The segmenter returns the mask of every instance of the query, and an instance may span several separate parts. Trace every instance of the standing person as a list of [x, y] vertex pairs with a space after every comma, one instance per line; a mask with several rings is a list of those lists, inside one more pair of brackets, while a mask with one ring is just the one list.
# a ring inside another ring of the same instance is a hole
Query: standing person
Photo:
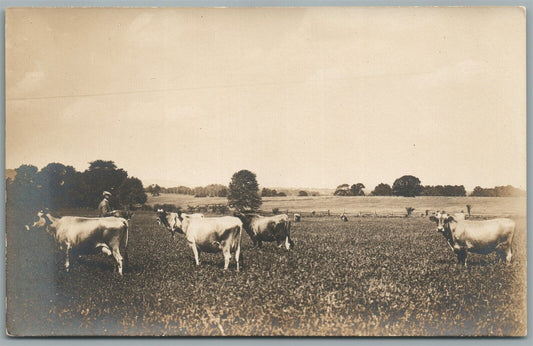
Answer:
[[102, 217], [111, 216], [112, 209], [111, 209], [109, 201], [109, 197], [111, 197], [111, 193], [107, 191], [103, 191], [103, 199], [98, 206], [99, 216]]

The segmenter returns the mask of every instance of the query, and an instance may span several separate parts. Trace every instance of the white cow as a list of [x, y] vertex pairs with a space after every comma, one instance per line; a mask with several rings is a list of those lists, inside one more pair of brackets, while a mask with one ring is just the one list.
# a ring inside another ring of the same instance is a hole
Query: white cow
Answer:
[[242, 223], [240, 219], [230, 216], [211, 218], [183, 218], [179, 212], [179, 222], [178, 227], [185, 236], [194, 253], [196, 264], [200, 265], [199, 256], [199, 252], [209, 252], [213, 253], [222, 251], [225, 260], [224, 269], [228, 269], [232, 251], [235, 255], [236, 265], [236, 270], [239, 271], [239, 264], [240, 248], [242, 232]]
[[[26, 225], [27, 230], [35, 228], [46, 227], [47, 232], [53, 236], [55, 240], [59, 245], [61, 249], [65, 248], [66, 254], [65, 268], [68, 272], [70, 268], [69, 255], [73, 250], [80, 254], [87, 253], [92, 253], [100, 251], [108, 256], [112, 255], [117, 263], [118, 274], [122, 275], [123, 267], [123, 261], [127, 263], [128, 221], [123, 218], [112, 217], [90, 218], [70, 216], [66, 216], [59, 218], [54, 217], [47, 211], [40, 211], [37, 215], [39, 219], [32, 226]], [[124, 259], [120, 252], [121, 247], [124, 252]]]
[[481, 221], [461, 220], [457, 220], [443, 211], [437, 212], [435, 216], [431, 216], [430, 220], [436, 222], [438, 232], [443, 234], [451, 248], [457, 256], [460, 263], [466, 266], [467, 253], [487, 254], [495, 251], [504, 259], [509, 263], [512, 258], [512, 242], [515, 229], [515, 223], [512, 219], [502, 218]]

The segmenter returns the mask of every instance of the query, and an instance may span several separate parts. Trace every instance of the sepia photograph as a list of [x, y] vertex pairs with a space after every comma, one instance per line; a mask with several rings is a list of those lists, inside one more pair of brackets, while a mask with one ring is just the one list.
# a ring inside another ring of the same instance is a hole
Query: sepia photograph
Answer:
[[527, 141], [526, 8], [517, 6], [469, 7], [144, 7], [13, 7], [5, 9], [5, 227], [6, 335], [13, 337], [86, 336], [449, 337], [522, 337], [527, 335]]

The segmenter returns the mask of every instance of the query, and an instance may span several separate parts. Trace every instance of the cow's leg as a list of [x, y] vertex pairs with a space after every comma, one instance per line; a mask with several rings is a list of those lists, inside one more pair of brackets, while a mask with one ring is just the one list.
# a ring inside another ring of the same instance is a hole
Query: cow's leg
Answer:
[[67, 242], [66, 247], [66, 252], [65, 267], [67, 272], [69, 272], [70, 268], [69, 255], [69, 253], [71, 249], [69, 242], [68, 244]]
[[510, 246], [507, 250], [506, 261], [508, 265], [511, 261], [513, 256], [512, 255], [512, 249]]
[[290, 240], [288, 234], [285, 239], [285, 246], [287, 250], [290, 250], [291, 246]]
[[229, 264], [231, 257], [231, 253], [229, 247], [223, 250], [224, 260], [224, 270], [227, 270], [229, 266]]
[[508, 246], [504, 246], [504, 248], [497, 252], [499, 253], [502, 260], [503, 261], [504, 261], [508, 264], [511, 262], [512, 258], [512, 249], [510, 245], [511, 244], [505, 244]]
[[260, 240], [257, 241], [257, 245], [260, 249], [262, 246], [262, 241]]
[[239, 271], [239, 267], [240, 251], [240, 244], [238, 244], [237, 247], [235, 254], [236, 265], [236, 269], [238, 273]]
[[467, 251], [463, 249], [456, 252], [458, 260], [458, 262], [466, 267], [467, 266], [466, 262], [467, 256]]
[[191, 246], [192, 249], [194, 254], [196, 265], [200, 265], [199, 256], [197, 247], [195, 243], [192, 243]]
[[113, 249], [112, 254], [117, 263], [117, 266], [118, 272], [121, 276], [122, 275], [123, 263], [123, 259], [120, 253], [118, 246], [114, 248]]

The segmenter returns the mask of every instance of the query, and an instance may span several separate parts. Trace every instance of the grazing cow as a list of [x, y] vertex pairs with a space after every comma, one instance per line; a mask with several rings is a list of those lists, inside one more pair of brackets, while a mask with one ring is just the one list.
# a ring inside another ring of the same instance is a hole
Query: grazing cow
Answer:
[[467, 253], [487, 254], [495, 251], [504, 259], [509, 263], [512, 258], [512, 242], [515, 229], [515, 221], [505, 218], [479, 221], [463, 220], [457, 220], [443, 211], [437, 212], [435, 216], [431, 216], [430, 220], [436, 222], [438, 232], [443, 234], [451, 248], [457, 256], [460, 263], [466, 266]]
[[182, 213], [178, 213], [178, 223], [177, 227], [185, 236], [194, 253], [196, 264], [200, 265], [199, 256], [200, 251], [213, 253], [222, 251], [225, 260], [224, 269], [228, 269], [232, 251], [235, 255], [236, 265], [236, 270], [239, 271], [239, 266], [240, 248], [242, 233], [242, 222], [238, 218], [229, 216], [210, 218], [200, 218], [182, 217]]
[[[47, 232], [52, 235], [62, 250], [65, 246], [66, 254], [66, 258], [65, 267], [68, 272], [70, 268], [69, 255], [74, 252], [82, 254], [96, 253], [100, 251], [106, 255], [113, 256], [117, 264], [118, 273], [122, 276], [123, 262], [127, 262], [128, 222], [125, 218], [112, 217], [94, 218], [90, 218], [70, 216], [66, 216], [59, 218], [54, 217], [47, 211], [40, 211], [37, 215], [39, 219], [32, 226], [26, 225], [27, 230], [37, 228], [46, 227]], [[121, 246], [124, 252], [124, 260], [120, 252]]]
[[345, 213], [343, 213], [340, 218], [342, 221], [347, 222], [348, 220], [348, 219]]
[[302, 215], [295, 213], [293, 217], [295, 222], [300, 222], [301, 220], [301, 216]]
[[181, 214], [181, 218], [202, 218], [205, 216], [200, 213], [189, 214], [181, 213], [167, 212], [162, 209], [158, 209], [157, 214], [158, 216], [156, 220], [159, 225], [163, 224], [167, 230], [171, 233], [172, 238], [174, 241], [176, 232], [181, 232], [180, 228], [181, 222], [179, 219]]
[[265, 217], [257, 214], [249, 213], [244, 214], [240, 212], [236, 212], [233, 214], [243, 221], [243, 226], [245, 230], [249, 235], [255, 245], [257, 244], [260, 248], [263, 241], [268, 242], [276, 241], [279, 247], [281, 247], [284, 240], [286, 249], [289, 250], [294, 247], [294, 243], [290, 237], [290, 228], [291, 224], [289, 218], [286, 214], [280, 214], [269, 217]]

